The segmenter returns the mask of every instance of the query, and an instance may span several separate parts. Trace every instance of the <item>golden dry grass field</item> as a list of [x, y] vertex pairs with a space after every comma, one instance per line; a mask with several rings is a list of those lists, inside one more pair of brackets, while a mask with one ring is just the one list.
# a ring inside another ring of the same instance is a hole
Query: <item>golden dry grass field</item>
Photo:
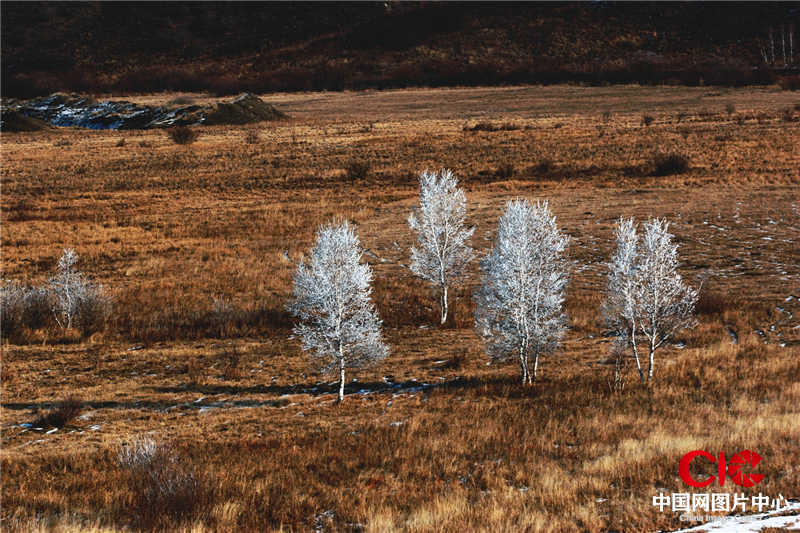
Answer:
[[[291, 119], [258, 125], [200, 127], [196, 143], [177, 146], [161, 131], [90, 131], [71, 128], [2, 135], [2, 277], [36, 285], [53, 275], [62, 248], [75, 247], [81, 270], [107, 287], [116, 301], [105, 331], [86, 338], [54, 328], [26, 332], [2, 346], [2, 529], [6, 531], [112, 531], [150, 529], [198, 531], [650, 531], [679, 528], [678, 512], [659, 512], [650, 502], [657, 492], [686, 492], [677, 470], [680, 456], [696, 448], [730, 455], [746, 448], [761, 453], [764, 481], [753, 489], [714, 486], [715, 491], [800, 495], [800, 95], [775, 88], [522, 87], [264, 95]], [[510, 198], [548, 199], [561, 227], [573, 238], [567, 253], [573, 263], [567, 301], [570, 328], [563, 348], [542, 361], [537, 385], [520, 386], [517, 366], [490, 364], [472, 327], [472, 291], [479, 278], [475, 262], [468, 282], [453, 293], [452, 320], [438, 328], [436, 297], [406, 267], [413, 238], [405, 220], [417, 198], [417, 172], [445, 167], [454, 170], [465, 188], [478, 256], [488, 251], [503, 204]], [[667, 217], [676, 236], [685, 280], [703, 286], [697, 325], [657, 355], [655, 382], [643, 387], [629, 364], [623, 391], [610, 391], [609, 339], [604, 338], [599, 309], [614, 225], [620, 215]], [[335, 376], [319, 375], [290, 335], [292, 321], [285, 311], [297, 262], [308, 253], [318, 225], [337, 217], [353, 220], [374, 270], [376, 300], [392, 355], [378, 366], [350, 374], [344, 404], [335, 405]], [[145, 434], [171, 446], [178, 470], [191, 473], [197, 485], [189, 502], [165, 503], [151, 512], [140, 481], [118, 466], [119, 448]], [[82, 413], [58, 429], [23, 427], [70, 395], [80, 398]], [[677, 175], [655, 176], [651, 162], [658, 153], [683, 153], [691, 167]], [[173, 94], [130, 98], [149, 103], [173, 100]], [[739, 344], [731, 344], [729, 327], [738, 332]]]

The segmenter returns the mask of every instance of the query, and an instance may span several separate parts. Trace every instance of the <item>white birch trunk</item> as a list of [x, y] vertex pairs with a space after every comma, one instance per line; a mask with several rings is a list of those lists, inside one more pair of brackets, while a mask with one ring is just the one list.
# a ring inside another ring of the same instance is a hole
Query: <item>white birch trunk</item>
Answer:
[[444, 325], [447, 319], [448, 311], [448, 290], [446, 284], [442, 284], [441, 305], [441, 325]]
[[338, 398], [338, 402], [341, 403], [344, 397], [345, 377], [345, 362], [341, 347], [340, 345], [339, 367], [340, 373], [339, 387]]

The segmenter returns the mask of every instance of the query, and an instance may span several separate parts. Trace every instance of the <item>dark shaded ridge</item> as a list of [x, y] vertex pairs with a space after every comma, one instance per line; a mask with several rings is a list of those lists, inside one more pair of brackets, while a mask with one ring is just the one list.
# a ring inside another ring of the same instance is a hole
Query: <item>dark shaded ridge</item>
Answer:
[[[772, 83], [788, 76], [787, 88], [797, 73], [800, 49], [784, 65], [779, 30], [795, 27], [794, 46], [799, 49], [800, 11], [795, 3], [436, 3], [432, 2], [306, 3], [125, 3], [3, 2], [2, 8], [2, 95], [28, 97], [60, 91], [97, 92], [210, 91], [217, 94], [325, 89], [330, 90], [417, 86], [486, 85], [528, 83], [609, 83], [746, 85]], [[776, 32], [776, 61], [762, 59], [770, 28]]]

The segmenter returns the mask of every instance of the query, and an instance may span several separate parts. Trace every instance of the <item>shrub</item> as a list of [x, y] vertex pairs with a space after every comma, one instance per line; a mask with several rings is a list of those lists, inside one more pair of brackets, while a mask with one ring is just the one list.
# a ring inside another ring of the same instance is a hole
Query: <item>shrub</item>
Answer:
[[111, 313], [112, 305], [113, 301], [102, 285], [98, 285], [91, 283], [87, 283], [80, 297], [77, 301], [75, 323], [85, 338], [94, 333], [99, 332], [104, 330], [108, 319]]
[[698, 315], [713, 316], [722, 316], [729, 307], [729, 302], [722, 294], [707, 287], [702, 287], [695, 307]]
[[83, 402], [78, 396], [70, 396], [61, 401], [45, 415], [38, 418], [31, 424], [35, 427], [49, 427], [62, 428], [77, 417], [81, 412], [83, 408]]
[[463, 132], [487, 131], [495, 131], [494, 126], [489, 122], [480, 122], [472, 126], [465, 125], [463, 128]]
[[29, 288], [25, 293], [23, 317], [24, 326], [32, 330], [40, 329], [50, 325], [52, 318], [52, 295], [46, 286]]
[[347, 178], [351, 180], [358, 180], [367, 178], [371, 171], [371, 165], [369, 161], [358, 159], [352, 159], [347, 162], [345, 169]]
[[257, 144], [261, 141], [260, 136], [257, 130], [250, 130], [245, 134], [244, 141], [247, 144]]
[[0, 289], [0, 332], [3, 338], [18, 338], [25, 328], [33, 330], [47, 326], [51, 318], [52, 300], [51, 295], [46, 287], [25, 287], [17, 282], [9, 282]]
[[469, 131], [473, 132], [480, 131], [490, 132], [503, 131], [510, 131], [521, 130], [520, 126], [510, 123], [504, 123], [497, 125], [486, 121], [476, 123], [474, 126], [465, 126], [462, 131]]
[[244, 373], [241, 367], [241, 354], [236, 346], [228, 346], [223, 349], [221, 356], [223, 367], [223, 377], [228, 380], [240, 379]]
[[499, 178], [505, 179], [513, 177], [515, 173], [515, 167], [513, 163], [509, 162], [506, 162], [499, 164], [495, 171], [495, 176]]
[[21, 333], [24, 323], [25, 295], [25, 288], [16, 282], [10, 282], [0, 287], [0, 333], [3, 338], [13, 338], [17, 336]]
[[654, 158], [653, 163], [654, 167], [653, 174], [655, 176], [664, 176], [683, 173], [689, 170], [690, 166], [690, 162], [688, 157], [682, 154], [674, 153], [668, 154], [657, 154]]
[[167, 134], [172, 140], [175, 143], [181, 145], [187, 145], [196, 141], [199, 135], [197, 131], [187, 126], [176, 126], [166, 130]]
[[655, 119], [651, 115], [645, 114], [642, 117], [642, 125], [647, 126], [649, 127], [654, 121]]
[[142, 529], [151, 530], [174, 526], [187, 521], [196, 513], [210, 509], [213, 502], [213, 491], [204, 484], [193, 468], [175, 448], [169, 444], [157, 442], [149, 438], [139, 438], [121, 449], [118, 458], [119, 464], [128, 474], [128, 480], [134, 496], [134, 508]]
[[538, 164], [533, 167], [534, 173], [538, 175], [547, 175], [553, 172], [556, 167], [555, 163], [552, 159], [548, 158], [543, 158]]
[[112, 301], [102, 285], [98, 285], [85, 278], [82, 273], [75, 268], [79, 256], [71, 249], [65, 249], [58, 263], [58, 272], [50, 281], [50, 289], [52, 308], [57, 323], [65, 330], [76, 326], [86, 336], [103, 329], [111, 310]]
[[195, 386], [200, 385], [204, 382], [205, 372], [206, 369], [198, 356], [190, 358], [186, 364], [185, 371], [189, 378], [190, 384]]

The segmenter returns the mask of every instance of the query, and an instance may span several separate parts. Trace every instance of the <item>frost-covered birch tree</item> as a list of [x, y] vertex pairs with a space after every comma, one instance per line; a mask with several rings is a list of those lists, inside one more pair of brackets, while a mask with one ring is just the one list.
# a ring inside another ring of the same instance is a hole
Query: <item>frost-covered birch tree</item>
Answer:
[[621, 217], [616, 228], [615, 234], [617, 247], [608, 265], [609, 273], [606, 288], [606, 300], [603, 306], [603, 317], [607, 326], [616, 337], [614, 349], [618, 354], [626, 347], [630, 348], [635, 361], [640, 377], [644, 382], [644, 376], [638, 351], [636, 335], [638, 325], [637, 296], [639, 292], [637, 272], [637, 248], [638, 238], [635, 225], [632, 218], [625, 219]]
[[67, 329], [71, 328], [78, 311], [81, 298], [86, 289], [87, 283], [75, 266], [79, 256], [73, 249], [65, 249], [59, 259], [57, 275], [50, 279], [50, 288], [54, 296], [53, 305], [53, 310], [57, 323], [63, 328]]
[[[499, 360], [508, 360], [516, 357], [521, 367], [523, 384], [529, 384], [536, 380], [540, 355], [552, 353], [558, 348], [567, 326], [567, 317], [563, 310], [564, 295], [568, 279], [567, 263], [564, 254], [570, 238], [559, 230], [546, 201], [531, 205], [527, 200], [512, 200], [507, 203], [505, 212], [500, 219], [493, 249], [481, 262], [482, 284], [476, 295], [476, 328], [485, 341], [489, 356]], [[533, 358], [533, 372], [529, 368], [529, 358]]]
[[474, 227], [465, 227], [466, 201], [464, 192], [458, 185], [458, 180], [450, 170], [444, 169], [439, 172], [424, 171], [419, 175], [420, 189], [420, 204], [410, 215], [408, 221], [410, 226], [418, 235], [417, 246], [411, 248], [411, 260], [410, 269], [414, 274], [436, 286], [439, 292], [441, 315], [441, 324], [445, 324], [448, 314], [448, 287], [464, 274], [466, 267], [473, 258], [473, 251], [468, 242], [474, 231]]
[[[604, 312], [606, 321], [616, 334], [619, 342], [624, 342], [630, 347], [642, 381], [653, 379], [655, 352], [680, 330], [693, 327], [696, 323], [694, 313], [699, 291], [685, 285], [678, 270], [677, 244], [673, 243], [668, 221], [659, 219], [650, 219], [644, 226], [644, 234], [640, 242], [633, 219], [620, 219], [617, 229], [617, 249], [611, 261]], [[646, 342], [649, 364], [646, 379], [640, 360], [638, 346], [640, 342]]]
[[372, 271], [368, 264], [360, 263], [363, 251], [357, 236], [347, 221], [343, 223], [327, 225], [319, 228], [309, 263], [301, 261], [294, 276], [293, 300], [288, 307], [289, 311], [300, 320], [293, 330], [294, 335], [301, 339], [303, 349], [310, 352], [323, 371], [339, 370], [339, 402], [344, 398], [345, 368], [356, 368], [388, 356], [388, 348], [382, 339], [381, 323], [370, 297], [371, 291]]
[[62, 328], [67, 329], [77, 327], [87, 336], [93, 332], [102, 330], [111, 311], [113, 299], [106, 291], [103, 285], [97, 284], [85, 277], [75, 266], [79, 257], [73, 249], [65, 249], [58, 262], [56, 275], [49, 280], [49, 291], [51, 298], [44, 289], [39, 289], [38, 293], [30, 292], [31, 297], [37, 297], [39, 301], [52, 301], [52, 308], [56, 321]]
[[666, 220], [654, 219], [646, 222], [640, 257], [639, 275], [640, 297], [639, 305], [641, 314], [640, 329], [648, 343], [649, 362], [648, 379], [653, 379], [655, 351], [680, 330], [696, 326], [694, 313], [699, 291], [685, 285], [678, 270], [677, 244], [672, 242], [673, 235], [668, 232], [669, 225]]

